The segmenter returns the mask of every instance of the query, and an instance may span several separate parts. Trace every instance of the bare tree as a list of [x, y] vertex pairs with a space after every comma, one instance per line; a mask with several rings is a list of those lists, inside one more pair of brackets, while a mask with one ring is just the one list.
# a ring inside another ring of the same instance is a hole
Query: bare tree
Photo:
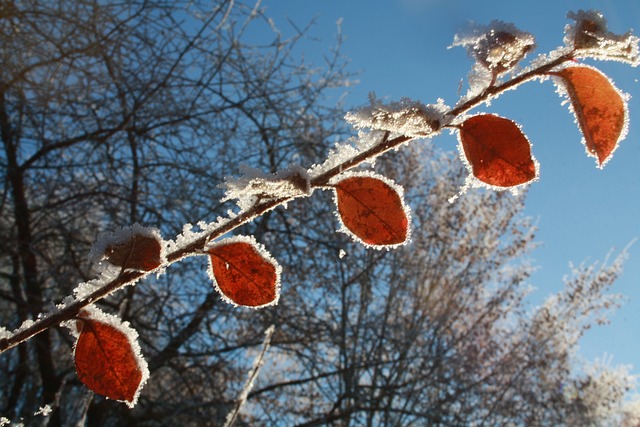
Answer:
[[[292, 52], [307, 30], [294, 28], [290, 37], [283, 37], [263, 14], [260, 5], [229, 1], [209, 2], [141, 1], [137, 2], [63, 1], [54, 3], [28, 0], [2, 2], [0, 18], [2, 69], [0, 73], [0, 125], [3, 148], [0, 164], [3, 177], [0, 302], [3, 324], [13, 328], [50, 310], [50, 302], [62, 300], [77, 284], [94, 274], [87, 255], [97, 234], [140, 221], [175, 235], [184, 224], [224, 214], [229, 207], [219, 203], [224, 175], [236, 174], [239, 163], [275, 170], [290, 162], [312, 158], [338, 130], [339, 106], [322, 103], [330, 89], [347, 83], [339, 50], [328, 52], [326, 65], [315, 69], [296, 58]], [[180, 413], [224, 395], [229, 373], [189, 382], [189, 342], [229, 313], [225, 306], [218, 316], [212, 310], [219, 300], [211, 285], [186, 262], [173, 275], [142, 289], [131, 287], [103, 304], [134, 324], [139, 331], [153, 370], [167, 370], [149, 390], [149, 408], [159, 396], [162, 417], [172, 406], [165, 404], [163, 383], [174, 391], [178, 380], [187, 388], [176, 411]], [[28, 345], [2, 356], [1, 411], [11, 418], [29, 417], [43, 404], [53, 404], [52, 424], [74, 420], [88, 408], [89, 418], [109, 416], [79, 387], [70, 358], [72, 344], [67, 333], [52, 328]], [[211, 337], [200, 337], [195, 349], [204, 361], [211, 350]], [[251, 41], [245, 34], [249, 27], [259, 29], [264, 38]], [[254, 342], [251, 335], [235, 345], [240, 348]], [[205, 365], [214, 372], [218, 356]], [[203, 409], [208, 417], [216, 409]]]

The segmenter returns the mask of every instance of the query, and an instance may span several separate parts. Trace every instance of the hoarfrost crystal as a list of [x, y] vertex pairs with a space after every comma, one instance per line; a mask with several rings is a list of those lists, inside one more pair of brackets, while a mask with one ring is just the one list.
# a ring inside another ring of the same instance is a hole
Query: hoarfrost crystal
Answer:
[[447, 110], [440, 105], [426, 105], [408, 98], [404, 98], [399, 101], [385, 104], [376, 98], [374, 94], [370, 94], [370, 105], [345, 114], [345, 120], [350, 123], [357, 129], [367, 128], [388, 131], [414, 137], [422, 137], [431, 135], [439, 131], [443, 120], [443, 113]]

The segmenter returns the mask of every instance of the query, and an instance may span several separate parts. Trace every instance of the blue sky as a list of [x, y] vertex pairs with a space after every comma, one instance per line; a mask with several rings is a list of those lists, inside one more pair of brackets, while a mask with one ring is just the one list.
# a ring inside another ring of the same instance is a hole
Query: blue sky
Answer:
[[[378, 97], [389, 101], [407, 97], [429, 104], [442, 97], [449, 106], [455, 104], [460, 80], [466, 78], [471, 63], [462, 48], [448, 49], [455, 33], [469, 21], [486, 24], [495, 19], [515, 23], [520, 29], [533, 33], [538, 47], [534, 53], [546, 53], [561, 44], [568, 10], [597, 9], [606, 16], [611, 31], [621, 33], [633, 28], [640, 36], [640, 0], [593, 1], [551, 0], [526, 1], [418, 0], [264, 0], [262, 4], [279, 27], [287, 29], [287, 16], [300, 25], [315, 17], [318, 21], [309, 33], [319, 41], [307, 46], [306, 55], [311, 60], [334, 44], [337, 20], [342, 17], [343, 52], [350, 60], [350, 70], [361, 72], [358, 85], [352, 89], [346, 100], [347, 108], [367, 104], [367, 93], [374, 90]], [[576, 264], [601, 260], [611, 251], [616, 255], [640, 234], [640, 69], [619, 63], [586, 61], [608, 74], [622, 91], [631, 95], [629, 133], [603, 171], [596, 168], [594, 159], [586, 156], [574, 119], [551, 83], [529, 83], [476, 111], [492, 112], [516, 120], [533, 144], [533, 152], [540, 164], [540, 180], [530, 186], [526, 213], [535, 219], [539, 228], [537, 240], [543, 244], [531, 254], [538, 270], [530, 282], [539, 289], [531, 296], [534, 304], [562, 287], [562, 276], [569, 274], [569, 262]], [[589, 360], [607, 355], [613, 357], [612, 364], [634, 364], [633, 373], [640, 375], [640, 240], [630, 247], [623, 274], [614, 289], [628, 298], [625, 304], [613, 317], [610, 324], [592, 329], [582, 341], [580, 354]], [[455, 150], [456, 138], [443, 135], [434, 139], [433, 143], [445, 149]]]

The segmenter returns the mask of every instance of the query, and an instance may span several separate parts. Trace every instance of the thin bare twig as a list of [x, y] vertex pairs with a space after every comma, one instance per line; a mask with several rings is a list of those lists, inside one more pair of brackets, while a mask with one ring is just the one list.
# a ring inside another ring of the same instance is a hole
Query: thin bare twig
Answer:
[[247, 399], [263, 364], [264, 357], [270, 345], [271, 339], [275, 329], [275, 325], [271, 325], [265, 332], [265, 337], [262, 345], [262, 349], [259, 355], [255, 359], [247, 380], [238, 398], [232, 411], [227, 416], [224, 427], [232, 427], [235, 423], [239, 415], [239, 413]]

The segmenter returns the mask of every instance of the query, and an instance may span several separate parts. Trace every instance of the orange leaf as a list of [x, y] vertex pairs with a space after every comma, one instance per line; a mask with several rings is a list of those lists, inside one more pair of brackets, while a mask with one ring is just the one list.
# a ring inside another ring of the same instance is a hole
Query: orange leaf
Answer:
[[570, 100], [581, 130], [588, 155], [595, 157], [600, 168], [606, 163], [624, 136], [627, 118], [627, 112], [624, 99], [621, 93], [610, 81], [606, 76], [596, 69], [584, 66], [567, 67], [554, 73], [561, 78]]
[[409, 224], [408, 210], [402, 201], [399, 191], [390, 184], [377, 177], [366, 175], [354, 175], [341, 180], [335, 184], [336, 200], [339, 215], [344, 226], [359, 239], [366, 244], [374, 246], [386, 246], [403, 244], [408, 240]]
[[527, 138], [513, 121], [491, 114], [475, 115], [464, 121], [460, 127], [460, 137], [465, 156], [471, 168], [473, 175], [481, 181], [488, 184], [499, 187], [511, 187], [526, 183], [538, 177], [536, 163], [531, 154], [530, 144]]
[[208, 250], [210, 257], [210, 262], [212, 277], [219, 291], [227, 301], [241, 306], [258, 307], [276, 304], [279, 297], [279, 279], [280, 267], [265, 253], [257, 248], [257, 243], [248, 238], [236, 238], [227, 243], [217, 244]]
[[75, 347], [74, 355], [76, 368], [79, 379], [90, 389], [96, 393], [115, 400], [124, 401], [133, 406], [137, 397], [137, 393], [143, 378], [143, 372], [139, 365], [137, 355], [127, 334], [110, 324], [87, 318], [80, 318], [78, 322], [80, 334]]
[[161, 266], [161, 243], [157, 238], [150, 236], [139, 234], [135, 234], [124, 243], [111, 245], [107, 246], [105, 251], [104, 256], [111, 264], [127, 269], [131, 269], [143, 271], [149, 271]]

